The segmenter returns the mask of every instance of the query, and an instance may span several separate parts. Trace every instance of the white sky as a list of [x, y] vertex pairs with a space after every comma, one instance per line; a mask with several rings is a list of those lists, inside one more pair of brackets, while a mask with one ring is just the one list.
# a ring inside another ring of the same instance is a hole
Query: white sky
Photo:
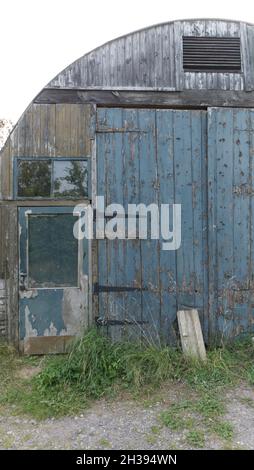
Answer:
[[242, 0], [238, 1], [230, 0], [155, 0], [151, 1], [127, 0], [99, 0], [0, 0], [0, 118], [10, 118], [15, 122], [36, 94], [60, 71], [83, 54], [109, 40], [137, 29], [158, 23], [177, 19], [206, 17], [215, 18], [225, 18], [246, 21], [254, 23], [254, 0]]

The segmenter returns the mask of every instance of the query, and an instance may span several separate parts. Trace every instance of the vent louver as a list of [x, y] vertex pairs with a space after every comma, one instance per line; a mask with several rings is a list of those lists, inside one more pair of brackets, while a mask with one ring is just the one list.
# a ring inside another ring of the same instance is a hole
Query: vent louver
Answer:
[[227, 72], [233, 72], [237, 73], [241, 72], [241, 62], [240, 39], [239, 37], [209, 37], [201, 36], [197, 37], [193, 36], [183, 36], [183, 67], [184, 71]]

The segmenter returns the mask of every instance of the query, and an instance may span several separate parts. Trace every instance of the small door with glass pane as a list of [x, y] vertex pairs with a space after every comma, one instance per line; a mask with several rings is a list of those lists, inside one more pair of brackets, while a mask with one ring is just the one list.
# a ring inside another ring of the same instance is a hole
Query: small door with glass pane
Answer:
[[[37, 350], [35, 338], [47, 337], [47, 347], [49, 351], [42, 347], [43, 352], [58, 352], [62, 352], [66, 336], [70, 337], [81, 333], [83, 328], [87, 322], [88, 312], [88, 251], [86, 239], [79, 240], [73, 236], [73, 226], [78, 220], [79, 214], [74, 212], [72, 207], [20, 207], [19, 212], [20, 242], [19, 302], [19, 324], [20, 340], [31, 349], [31, 344], [35, 345], [35, 352]], [[40, 338], [40, 343], [44, 342]]]
[[[82, 158], [14, 157], [14, 197], [18, 200], [25, 200], [28, 207], [19, 207], [19, 336], [25, 352], [32, 353], [64, 352], [69, 339], [81, 332], [88, 322], [88, 245], [86, 239], [80, 240], [75, 238], [73, 232], [74, 224], [78, 222], [80, 214], [74, 211], [74, 205], [66, 205], [66, 199], [88, 202], [89, 194], [88, 174], [89, 170], [90, 156]], [[36, 207], [28, 202], [37, 199]], [[40, 199], [41, 207], [37, 206]]]

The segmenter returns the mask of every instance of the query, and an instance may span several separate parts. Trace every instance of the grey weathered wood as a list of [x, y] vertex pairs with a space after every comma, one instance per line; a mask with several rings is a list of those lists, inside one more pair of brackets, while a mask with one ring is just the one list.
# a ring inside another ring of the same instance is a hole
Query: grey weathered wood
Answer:
[[254, 90], [254, 56], [253, 52], [254, 44], [254, 26], [246, 24], [242, 24], [242, 49], [244, 69], [245, 83], [245, 87], [246, 91]]
[[70, 345], [74, 338], [75, 337], [67, 335], [65, 336], [46, 336], [28, 337], [21, 345], [21, 349], [24, 354], [29, 355], [33, 355], [56, 354], [63, 354], [67, 352]]
[[6, 144], [0, 155], [0, 192], [3, 199], [12, 199], [13, 195], [13, 157], [19, 156], [30, 157], [41, 157], [45, 156], [54, 157], [79, 157], [90, 156], [91, 151], [90, 144], [90, 116], [91, 106], [84, 103], [62, 103], [50, 104], [32, 103], [20, 119], [7, 140]]
[[[243, 74], [233, 74], [223, 73], [203, 72], [198, 73], [192, 72], [184, 73], [182, 66], [182, 35], [206, 36], [226, 36], [231, 37], [242, 36], [241, 31], [242, 23], [235, 21], [198, 19], [169, 22], [149, 27], [116, 39], [97, 48], [77, 60], [49, 82], [48, 87], [63, 88], [88, 88], [94, 85], [102, 89], [122, 87], [134, 89], [150, 87], [152, 89], [171, 90], [194, 89], [206, 89], [209, 82], [209, 89], [244, 90], [244, 79]], [[254, 60], [250, 58], [247, 62], [245, 68], [246, 74], [248, 68]], [[253, 26], [249, 25], [248, 35], [253, 37]]]
[[195, 358], [203, 360], [206, 360], [206, 354], [201, 327], [198, 312], [195, 308], [190, 310], [180, 310], [177, 312], [177, 316], [180, 334], [182, 347], [184, 355], [185, 355], [191, 358]]
[[17, 208], [14, 207], [2, 206], [1, 209], [4, 214], [5, 223], [4, 224], [4, 252], [3, 252], [5, 264], [5, 270], [4, 270], [6, 290], [6, 304], [8, 320], [8, 337], [11, 343], [17, 347], [18, 345], [18, 245], [17, 240], [18, 236], [17, 223]]
[[49, 89], [45, 88], [35, 99], [35, 103], [46, 103], [50, 104], [59, 103], [93, 103], [102, 106], [124, 106], [147, 107], [151, 106], [166, 107], [175, 107], [194, 108], [215, 106], [238, 107], [254, 107], [254, 92], [234, 91], [210, 90], [187, 90], [180, 92], [133, 91], [120, 90], [116, 92], [106, 90], [85, 90]]

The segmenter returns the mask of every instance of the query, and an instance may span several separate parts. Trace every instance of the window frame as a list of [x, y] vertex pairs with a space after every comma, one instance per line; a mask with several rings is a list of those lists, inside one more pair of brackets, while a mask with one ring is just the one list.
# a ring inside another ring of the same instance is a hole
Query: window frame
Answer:
[[[29, 221], [33, 218], [39, 218], [43, 217], [64, 215], [64, 216], [68, 215], [72, 216], [73, 215], [78, 218], [78, 213], [74, 214], [71, 212], [64, 212], [53, 214], [47, 211], [42, 213], [33, 213], [33, 212], [26, 214], [26, 238], [27, 236], [26, 245], [27, 243], [26, 250], [26, 261], [27, 277], [26, 281], [28, 290], [49, 289], [58, 289], [73, 288], [75, 289], [80, 288], [80, 282], [81, 278], [80, 269], [80, 263], [83, 258], [84, 250], [83, 244], [77, 239], [77, 281], [76, 285], [62, 285], [64, 284], [58, 285], [33, 285], [28, 281], [31, 280], [29, 266], [30, 259], [29, 252], [30, 241], [29, 230]], [[45, 281], [47, 282], [43, 284], [45, 284], [49, 281]]]
[[[80, 200], [82, 199], [87, 200], [91, 199], [91, 155], [87, 155], [83, 157], [54, 157], [42, 156], [37, 157], [13, 156], [13, 194], [15, 200], [40, 200], [45, 201], [76, 200]], [[59, 161], [64, 161], [68, 162], [75, 161], [87, 162], [88, 179], [87, 192], [87, 196], [81, 196], [77, 197], [69, 196], [54, 196], [53, 189], [54, 191], [54, 162]], [[34, 162], [39, 161], [49, 161], [51, 164], [51, 179], [50, 196], [18, 196], [18, 165], [19, 161], [30, 161]]]

